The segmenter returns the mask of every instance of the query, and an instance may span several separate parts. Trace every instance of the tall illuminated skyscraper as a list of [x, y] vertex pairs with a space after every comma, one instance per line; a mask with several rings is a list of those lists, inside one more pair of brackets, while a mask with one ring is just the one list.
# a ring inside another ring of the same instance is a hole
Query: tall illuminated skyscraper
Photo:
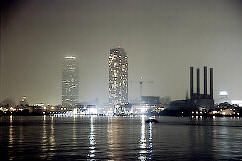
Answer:
[[67, 107], [74, 106], [77, 102], [78, 104], [79, 94], [79, 71], [78, 69], [76, 57], [72, 56], [69, 56], [64, 58], [62, 76], [62, 105]]
[[124, 105], [128, 103], [128, 58], [123, 48], [115, 48], [110, 50], [109, 61], [109, 103], [115, 106], [118, 105]]

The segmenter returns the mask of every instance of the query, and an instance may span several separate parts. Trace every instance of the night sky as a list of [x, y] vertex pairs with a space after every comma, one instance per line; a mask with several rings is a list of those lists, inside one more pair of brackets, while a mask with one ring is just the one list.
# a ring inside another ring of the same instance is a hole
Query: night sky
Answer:
[[[227, 90], [231, 99], [242, 99], [242, 1], [238, 0], [29, 0], [21, 1], [7, 2], [1, 9], [1, 100], [12, 97], [16, 102], [23, 96], [27, 96], [30, 103], [40, 103], [61, 104], [61, 77], [63, 56], [71, 55], [78, 56], [80, 65], [80, 101], [88, 101], [92, 102], [98, 99], [100, 103], [108, 102], [108, 56], [110, 48], [123, 47], [127, 53], [129, 65], [129, 81], [139, 81], [142, 75], [144, 81], [154, 81], [153, 85], [144, 83], [143, 95], [169, 96], [173, 99], [183, 99], [189, 87], [189, 66], [200, 67], [206, 66], [214, 68], [214, 88], [215, 98], [219, 90]], [[129, 83], [129, 99], [133, 100], [139, 96], [139, 83]]]

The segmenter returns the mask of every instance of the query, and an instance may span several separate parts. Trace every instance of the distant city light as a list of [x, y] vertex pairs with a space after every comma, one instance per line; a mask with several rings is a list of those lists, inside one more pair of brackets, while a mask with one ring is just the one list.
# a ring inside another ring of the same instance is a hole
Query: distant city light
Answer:
[[219, 94], [221, 96], [228, 96], [228, 92], [226, 91], [220, 91]]
[[74, 108], [73, 111], [73, 115], [77, 115], [78, 114], [77, 109], [78, 108]]
[[242, 106], [242, 100], [231, 100], [231, 101], [232, 104], [236, 104], [240, 106], [241, 108]]
[[94, 108], [90, 108], [89, 110], [89, 114], [97, 114], [97, 108], [96, 107]]
[[72, 56], [66, 56], [65, 59], [76, 59], [76, 57]]

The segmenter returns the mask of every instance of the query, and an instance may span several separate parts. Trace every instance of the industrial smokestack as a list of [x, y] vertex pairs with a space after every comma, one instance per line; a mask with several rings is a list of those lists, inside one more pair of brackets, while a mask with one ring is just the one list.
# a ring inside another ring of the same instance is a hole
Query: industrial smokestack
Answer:
[[207, 68], [208, 67], [204, 66], [204, 95], [207, 95]]
[[193, 96], [193, 67], [190, 67], [190, 98], [194, 97]]
[[200, 93], [200, 70], [201, 69], [197, 68], [197, 95], [201, 94]]
[[213, 98], [213, 68], [210, 68], [210, 96], [212, 100]]

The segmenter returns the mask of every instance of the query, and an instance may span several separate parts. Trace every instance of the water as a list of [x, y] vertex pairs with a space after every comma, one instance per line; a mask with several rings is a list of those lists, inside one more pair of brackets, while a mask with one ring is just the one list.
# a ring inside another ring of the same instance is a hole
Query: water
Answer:
[[145, 123], [145, 117], [51, 117], [47, 116], [23, 117], [12, 116], [8, 117], [0, 117], [0, 154], [1, 160], [194, 160], [198, 161], [211, 160], [242, 160], [242, 118], [215, 118], [206, 119], [175, 117], [162, 117], [156, 118], [161, 122], [156, 124]]

